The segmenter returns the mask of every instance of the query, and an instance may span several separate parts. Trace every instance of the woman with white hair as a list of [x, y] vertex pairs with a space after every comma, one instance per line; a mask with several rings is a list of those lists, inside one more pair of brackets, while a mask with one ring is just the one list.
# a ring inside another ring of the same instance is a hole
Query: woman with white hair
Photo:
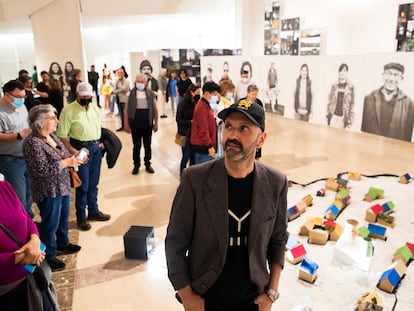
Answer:
[[33, 201], [37, 203], [42, 221], [40, 225], [40, 238], [46, 246], [46, 259], [53, 270], [62, 270], [66, 265], [56, 257], [58, 251], [66, 254], [78, 252], [82, 247], [69, 243], [68, 234], [68, 222], [70, 202], [70, 184], [69, 167], [76, 167], [84, 163], [84, 160], [71, 155], [62, 142], [55, 134], [58, 123], [56, 113], [56, 109], [50, 105], [39, 105], [32, 108], [29, 114], [29, 125], [33, 132], [25, 139], [23, 146], [23, 152], [28, 170], [32, 183]]

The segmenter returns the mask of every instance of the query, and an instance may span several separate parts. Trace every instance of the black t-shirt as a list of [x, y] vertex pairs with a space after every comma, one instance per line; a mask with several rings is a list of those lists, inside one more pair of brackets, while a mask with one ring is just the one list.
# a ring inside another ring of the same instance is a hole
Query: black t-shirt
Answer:
[[248, 247], [247, 245], [251, 214], [251, 209], [253, 182], [253, 172], [245, 178], [237, 179], [228, 176], [228, 186], [229, 208], [228, 212], [229, 222], [229, 234], [228, 249], [225, 264], [223, 270], [218, 279], [206, 293], [204, 297], [209, 306], [216, 307], [221, 310], [233, 310], [239, 306], [245, 305], [253, 302], [258, 293], [255, 284], [251, 282], [248, 255]]

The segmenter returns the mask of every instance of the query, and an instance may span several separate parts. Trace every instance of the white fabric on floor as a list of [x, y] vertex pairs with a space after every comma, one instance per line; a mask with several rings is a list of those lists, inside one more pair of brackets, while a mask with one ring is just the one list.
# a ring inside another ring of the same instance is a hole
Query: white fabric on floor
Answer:
[[[357, 301], [364, 293], [376, 290], [382, 298], [384, 310], [392, 310], [397, 297], [396, 310], [412, 310], [414, 305], [414, 263], [409, 264], [405, 276], [400, 282], [395, 294], [390, 294], [380, 290], [376, 286], [381, 275], [391, 263], [395, 251], [407, 242], [414, 243], [414, 179], [408, 184], [401, 184], [398, 177], [379, 177], [375, 178], [363, 177], [360, 181], [350, 180], [348, 184], [351, 203], [339, 215], [336, 221], [344, 228], [348, 219], [355, 219], [359, 222], [358, 226], [368, 226], [365, 216], [366, 209], [373, 205], [392, 201], [395, 205], [393, 216], [396, 218], [394, 228], [387, 227], [387, 240], [373, 239], [374, 255], [370, 262], [369, 270], [353, 265], [341, 264], [339, 260], [334, 260], [334, 252], [337, 242], [328, 241], [326, 245], [308, 244], [306, 236], [299, 236], [299, 230], [308, 217], [323, 217], [325, 211], [334, 200], [335, 192], [328, 190], [325, 197], [316, 197], [316, 192], [325, 186], [325, 181], [320, 181], [305, 187], [294, 185], [288, 189], [288, 208], [295, 205], [307, 194], [311, 194], [313, 198], [313, 206], [307, 208], [306, 212], [294, 220], [288, 223], [288, 230], [293, 238], [303, 243], [307, 252], [307, 257], [319, 264], [318, 276], [313, 285], [298, 279], [299, 270], [299, 264], [293, 265], [286, 260], [279, 287], [280, 299], [275, 304], [273, 310], [306, 310], [296, 308], [300, 305], [311, 305], [312, 310], [355, 310]], [[370, 187], [384, 189], [384, 198], [371, 202], [363, 201], [364, 196]]]

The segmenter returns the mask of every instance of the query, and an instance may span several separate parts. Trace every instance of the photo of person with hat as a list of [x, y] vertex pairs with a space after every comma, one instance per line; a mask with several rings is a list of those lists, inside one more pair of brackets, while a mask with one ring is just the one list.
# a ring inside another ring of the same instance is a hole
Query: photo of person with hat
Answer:
[[145, 59], [140, 63], [140, 72], [145, 75], [146, 75], [147, 79], [147, 87], [153, 91], [157, 94], [158, 90], [158, 83], [157, 79], [152, 76], [153, 70], [153, 68], [149, 60]]
[[198, 165], [191, 166], [183, 171], [180, 184], [173, 202], [165, 243], [165, 250], [169, 278], [176, 292], [177, 299], [182, 303], [185, 310], [216, 310], [271, 311], [273, 303], [277, 303], [280, 287], [279, 282], [284, 264], [284, 249], [287, 238], [287, 225], [286, 218], [288, 185], [286, 176], [279, 171], [255, 160], [256, 149], [262, 147], [266, 139], [264, 108], [246, 98], [219, 112], [218, 116], [224, 123], [222, 143], [224, 148], [224, 156]]
[[362, 120], [361, 131], [411, 142], [414, 122], [414, 101], [406, 95], [399, 87], [399, 83], [403, 80], [405, 68], [401, 63], [389, 63], [384, 66], [383, 78], [384, 84], [378, 89], [365, 96], [364, 101], [363, 116]]

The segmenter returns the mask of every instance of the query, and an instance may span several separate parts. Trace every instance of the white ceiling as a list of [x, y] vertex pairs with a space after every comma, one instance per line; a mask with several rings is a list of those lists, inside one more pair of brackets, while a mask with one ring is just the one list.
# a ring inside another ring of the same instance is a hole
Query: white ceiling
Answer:
[[[83, 25], [84, 28], [95, 27], [116, 23], [123, 23], [128, 19], [137, 21], [136, 17], [142, 15], [151, 15], [155, 16], [159, 15], [190, 14], [214, 14], [215, 12], [226, 13], [234, 12], [235, 8], [235, 0], [79, 0], [80, 2]], [[30, 15], [45, 6], [55, 1], [69, 1], [67, 0], [0, 0], [0, 34], [13, 33], [31, 32]]]

